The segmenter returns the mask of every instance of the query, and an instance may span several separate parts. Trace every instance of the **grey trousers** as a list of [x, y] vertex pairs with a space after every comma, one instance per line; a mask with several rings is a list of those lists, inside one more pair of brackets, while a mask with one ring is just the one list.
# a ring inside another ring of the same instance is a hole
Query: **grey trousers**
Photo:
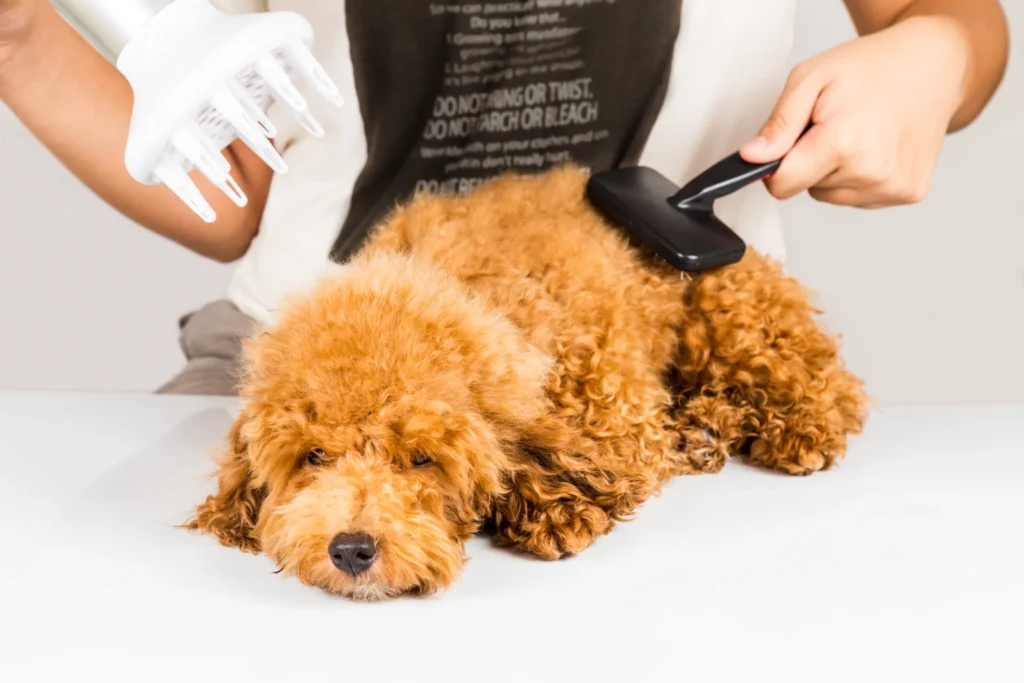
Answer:
[[238, 369], [240, 364], [242, 340], [248, 336], [254, 328], [254, 321], [240, 311], [230, 301], [220, 300], [211, 303], [181, 318], [179, 322], [180, 336], [179, 341], [186, 363], [182, 371], [157, 390], [157, 394], [176, 394], [232, 396], [238, 393]]

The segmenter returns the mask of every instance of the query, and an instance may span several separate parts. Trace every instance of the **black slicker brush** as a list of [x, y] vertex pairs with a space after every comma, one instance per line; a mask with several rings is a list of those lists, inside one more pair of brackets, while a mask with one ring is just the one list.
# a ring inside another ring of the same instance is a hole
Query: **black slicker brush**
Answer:
[[737, 234], [714, 215], [714, 203], [716, 199], [733, 193], [752, 183], [773, 174], [781, 165], [782, 159], [760, 164], [747, 163], [737, 152], [706, 170], [681, 189], [655, 170], [645, 167], [634, 167], [615, 169], [594, 174], [587, 184], [587, 196], [591, 203], [611, 220], [620, 225], [638, 241], [653, 250], [678, 270], [688, 272], [705, 271], [736, 263], [743, 257], [746, 245]]

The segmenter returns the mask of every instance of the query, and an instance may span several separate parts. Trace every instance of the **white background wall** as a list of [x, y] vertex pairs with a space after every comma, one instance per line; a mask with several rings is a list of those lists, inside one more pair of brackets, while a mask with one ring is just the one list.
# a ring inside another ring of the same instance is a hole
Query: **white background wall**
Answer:
[[[819, 292], [831, 328], [843, 334], [848, 363], [867, 380], [870, 392], [883, 403], [971, 403], [1024, 401], [1024, 48], [1015, 43], [1010, 71], [998, 97], [974, 127], [948, 139], [929, 199], [913, 207], [870, 212], [820, 205], [805, 197], [786, 204], [789, 271]], [[182, 360], [178, 349], [176, 321], [181, 314], [222, 295], [229, 268], [207, 262], [135, 226], [110, 210], [77, 182], [0, 105], [0, 389], [30, 389], [150, 391], [178, 370]], [[799, 7], [795, 61], [854, 36], [840, 0], [803, 0]], [[1024, 33], [1024, 2], [1004, 1], [1014, 33]]]

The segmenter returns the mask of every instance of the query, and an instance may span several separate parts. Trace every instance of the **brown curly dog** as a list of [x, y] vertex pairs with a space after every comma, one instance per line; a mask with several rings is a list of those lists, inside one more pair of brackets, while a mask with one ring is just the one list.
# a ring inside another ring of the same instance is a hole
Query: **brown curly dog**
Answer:
[[718, 471], [731, 454], [798, 476], [827, 468], [844, 455], [848, 435], [860, 431], [866, 412], [860, 381], [844, 369], [835, 341], [818, 328], [805, 290], [750, 250], [740, 264], [688, 278], [635, 247], [586, 203], [586, 172], [569, 166], [537, 176], [498, 178], [462, 198], [418, 197], [392, 214], [339, 276], [325, 279], [311, 295], [289, 304], [276, 325], [246, 342], [242, 408], [219, 468], [219, 490], [200, 505], [190, 527], [214, 534], [223, 544], [266, 553], [282, 568], [307, 584], [357, 599], [375, 599], [447, 587], [462, 571], [465, 541], [486, 523], [501, 541], [548, 560], [576, 554], [633, 512], [674, 475]]

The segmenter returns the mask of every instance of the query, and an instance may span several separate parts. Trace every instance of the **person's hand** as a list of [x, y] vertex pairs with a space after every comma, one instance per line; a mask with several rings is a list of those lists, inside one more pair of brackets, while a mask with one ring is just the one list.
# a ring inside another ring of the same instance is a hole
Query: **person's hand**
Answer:
[[37, 12], [38, 0], [0, 0], [0, 68], [27, 38], [31, 32]]
[[[740, 149], [744, 159], [758, 164], [786, 156], [777, 173], [764, 182], [776, 198], [787, 199], [805, 190], [817, 200], [834, 204], [873, 208], [912, 203], [922, 200], [929, 189], [938, 156], [953, 117], [962, 102], [969, 54], [966, 38], [950, 19], [932, 17], [909, 19], [877, 33], [847, 43], [800, 64], [792, 72], [774, 111], [756, 138]], [[814, 126], [797, 142], [809, 121]]]

